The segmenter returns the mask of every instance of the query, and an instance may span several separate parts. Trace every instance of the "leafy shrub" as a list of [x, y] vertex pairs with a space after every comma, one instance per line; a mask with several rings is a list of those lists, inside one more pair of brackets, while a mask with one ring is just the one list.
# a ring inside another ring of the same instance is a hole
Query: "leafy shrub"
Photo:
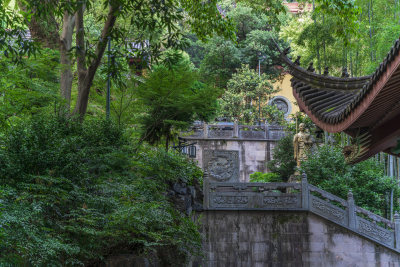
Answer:
[[287, 135], [281, 139], [273, 149], [273, 159], [266, 164], [271, 172], [276, 173], [280, 175], [281, 180], [287, 181], [292, 174], [294, 174], [296, 163], [294, 159], [293, 136], [291, 135]]
[[[301, 169], [307, 173], [309, 183], [317, 186], [342, 198], [346, 199], [348, 191], [352, 190], [356, 204], [377, 214], [384, 215], [389, 208], [386, 200], [392, 189], [394, 193], [394, 199], [398, 199], [399, 191], [396, 181], [390, 177], [384, 176], [383, 166], [373, 158], [354, 165], [347, 165], [340, 148], [325, 145], [319, 148], [310, 156], [308, 160], [302, 163]], [[394, 202], [395, 208], [398, 207], [397, 201]]]
[[23, 58], [18, 65], [12, 64], [11, 59], [0, 54], [0, 99], [1, 103], [0, 108], [0, 128], [8, 128], [25, 117], [29, 117], [32, 114], [36, 114], [51, 107], [54, 109], [54, 103], [59, 100], [58, 94], [60, 85], [58, 80], [59, 70], [59, 57], [58, 52], [48, 49], [44, 49], [41, 53], [41, 57], [29, 58]]
[[276, 182], [282, 182], [282, 180], [279, 174], [273, 173], [266, 173], [256, 172], [251, 174], [250, 175], [250, 182], [259, 182], [263, 183]]
[[101, 262], [105, 257], [118, 253], [132, 253], [137, 254], [156, 250], [162, 247], [172, 248], [175, 253], [174, 262], [184, 261], [189, 252], [195, 254], [201, 247], [201, 239], [196, 225], [186, 216], [177, 211], [168, 200], [165, 192], [169, 184], [179, 181], [191, 183], [202, 174], [192, 161], [175, 154], [156, 150], [135, 152], [132, 145], [119, 128], [109, 121], [95, 120], [87, 120], [82, 124], [75, 121], [63, 118], [34, 117], [33, 119], [11, 129], [0, 141], [0, 195], [1, 203], [0, 224], [3, 230], [0, 234], [0, 265], [62, 266], [67, 265], [92, 265]]

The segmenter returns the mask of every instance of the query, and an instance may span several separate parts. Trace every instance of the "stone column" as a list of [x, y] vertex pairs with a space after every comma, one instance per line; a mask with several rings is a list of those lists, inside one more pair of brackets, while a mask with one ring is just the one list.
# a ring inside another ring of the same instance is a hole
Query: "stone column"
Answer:
[[209, 183], [209, 176], [207, 171], [204, 171], [203, 178], [203, 209], [206, 210], [209, 208], [209, 192], [210, 188]]
[[307, 176], [305, 172], [303, 172], [302, 177], [301, 183], [301, 187], [302, 193], [301, 191], [302, 201], [302, 208], [306, 210], [310, 209], [309, 208], [309, 190], [308, 185]]
[[208, 125], [205, 121], [203, 124], [203, 138], [208, 138]]
[[238, 121], [236, 118], [234, 122], [233, 134], [233, 138], [239, 138], [239, 128]]
[[394, 216], [395, 240], [395, 248], [398, 250], [400, 250], [400, 216], [398, 212], [396, 212]]
[[265, 139], [269, 139], [269, 129], [267, 121], [265, 121], [264, 125], [265, 129], [264, 127], [264, 133]]
[[350, 229], [356, 229], [356, 216], [355, 205], [352, 191], [350, 189], [348, 193], [347, 205], [348, 205], [347, 209], [348, 213], [348, 225]]

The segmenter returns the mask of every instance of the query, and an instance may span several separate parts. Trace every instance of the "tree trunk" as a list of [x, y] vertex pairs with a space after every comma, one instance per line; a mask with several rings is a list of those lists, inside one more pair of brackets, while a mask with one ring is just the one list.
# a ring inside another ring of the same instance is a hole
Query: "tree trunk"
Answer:
[[355, 76], [360, 76], [362, 75], [358, 73], [359, 67], [358, 69], [359, 65], [359, 51], [358, 47], [360, 46], [357, 45], [356, 55], [355, 62]]
[[351, 77], [355, 76], [354, 75], [353, 68], [353, 61], [351, 48], [349, 52], [350, 62], [350, 67]]
[[[317, 64], [317, 68], [320, 75], [322, 71], [321, 70], [320, 53], [320, 47], [318, 41], [319, 43], [319, 38], [317, 35], [316, 42], [317, 42], [316, 45]], [[315, 1], [313, 0], [313, 13], [315, 9]], [[314, 25], [317, 25], [316, 19], [314, 17]]]
[[[375, 35], [374, 20], [374, 13], [373, 4], [373, 0], [371, 0], [371, 23], [372, 33], [372, 37], [376, 36]], [[374, 49], [372, 50], [373, 56], [373, 60], [375, 63], [376, 59], [376, 49]], [[371, 39], [373, 46], [375, 46], [375, 43], [373, 38]]]
[[[59, 36], [58, 32], [59, 30], [59, 26], [53, 14], [46, 14], [46, 16], [37, 16], [33, 15], [28, 23], [28, 26], [32, 39], [42, 44], [44, 47], [52, 49], [59, 49]], [[17, 3], [20, 9], [25, 12], [33, 12], [28, 10], [22, 1], [18, 1]]]
[[[76, 17], [76, 59], [77, 63], [78, 81], [78, 93], [77, 106], [82, 100], [82, 94], [85, 88], [85, 79], [87, 75], [86, 58], [85, 38], [84, 23], [84, 7], [83, 5], [77, 10]], [[82, 118], [85, 114], [81, 114]], [[86, 106], [85, 109], [86, 112]]]
[[118, 12], [119, 8], [118, 6], [110, 5], [109, 12], [96, 48], [95, 55], [94, 59], [91, 62], [88, 69], [86, 69], [85, 58], [84, 39], [83, 16], [83, 8], [78, 10], [77, 15], [76, 21], [77, 51], [78, 79], [78, 97], [76, 105], [73, 113], [79, 115], [82, 120], [87, 110], [90, 88], [92, 84], [95, 74], [98, 68], [105, 51], [107, 43], [108, 38], [114, 26], [117, 17], [116, 13]]
[[372, 33], [371, 17], [371, 5], [372, 1], [370, 2], [368, 2], [368, 14], [369, 26], [369, 30], [370, 46], [370, 52], [371, 62], [375, 61], [374, 60], [373, 48]]
[[[322, 39], [323, 39], [323, 49], [324, 65], [324, 70], [327, 66], [326, 53], [326, 44], [324, 36]], [[324, 14], [322, 18], [323, 20], [323, 25], [325, 28], [325, 18]]]
[[70, 108], [71, 95], [71, 91], [73, 79], [72, 68], [72, 64], [71, 59], [69, 53], [72, 47], [72, 38], [75, 25], [75, 15], [70, 14], [66, 11], [63, 17], [63, 27], [60, 39], [60, 57], [61, 69], [60, 86], [60, 90], [61, 96], [66, 100], [65, 108], [68, 112]]

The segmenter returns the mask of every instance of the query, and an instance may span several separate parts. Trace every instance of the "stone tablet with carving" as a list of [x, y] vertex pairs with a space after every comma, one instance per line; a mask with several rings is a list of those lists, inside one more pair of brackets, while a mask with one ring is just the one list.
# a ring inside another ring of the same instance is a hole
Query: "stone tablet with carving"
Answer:
[[203, 150], [203, 170], [208, 172], [209, 177], [210, 181], [219, 182], [239, 182], [239, 151], [219, 150]]

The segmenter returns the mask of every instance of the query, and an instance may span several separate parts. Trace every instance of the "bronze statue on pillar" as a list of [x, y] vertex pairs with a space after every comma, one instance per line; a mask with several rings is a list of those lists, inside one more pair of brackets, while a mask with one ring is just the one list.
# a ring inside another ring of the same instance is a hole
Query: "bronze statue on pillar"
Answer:
[[[304, 123], [300, 123], [299, 127], [299, 131], [298, 133], [294, 135], [293, 143], [294, 149], [294, 158], [297, 164], [297, 168], [299, 168], [301, 164], [302, 161], [307, 160], [307, 154], [308, 152], [311, 148], [313, 144], [311, 136], [306, 130], [305, 125]], [[295, 174], [299, 174], [297, 170]]]

